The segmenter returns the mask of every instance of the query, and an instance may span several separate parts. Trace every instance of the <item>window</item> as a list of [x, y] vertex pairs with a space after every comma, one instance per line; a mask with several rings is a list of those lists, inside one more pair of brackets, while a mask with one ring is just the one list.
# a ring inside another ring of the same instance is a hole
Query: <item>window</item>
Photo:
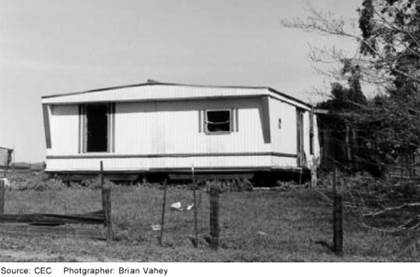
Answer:
[[231, 110], [207, 110], [205, 114], [206, 115], [205, 120], [205, 129], [207, 133], [213, 133], [232, 132], [232, 120]]
[[80, 138], [81, 143], [80, 144], [79, 152], [112, 152], [113, 144], [113, 117], [114, 105], [110, 104], [89, 104], [87, 105], [81, 105], [80, 108], [81, 123], [80, 130], [81, 137]]

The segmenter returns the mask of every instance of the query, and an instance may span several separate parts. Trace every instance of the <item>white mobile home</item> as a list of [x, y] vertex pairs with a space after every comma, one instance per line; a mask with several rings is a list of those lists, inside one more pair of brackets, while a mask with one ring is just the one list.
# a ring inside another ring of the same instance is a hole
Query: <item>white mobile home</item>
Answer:
[[107, 172], [119, 173], [164, 172], [190, 172], [192, 164], [197, 172], [229, 172], [286, 171], [312, 168], [314, 159], [319, 156], [319, 149], [317, 125], [311, 106], [297, 99], [268, 87], [200, 86], [153, 82], [56, 95], [44, 96], [42, 100], [47, 150], [45, 171], [64, 174], [97, 172], [101, 160]]

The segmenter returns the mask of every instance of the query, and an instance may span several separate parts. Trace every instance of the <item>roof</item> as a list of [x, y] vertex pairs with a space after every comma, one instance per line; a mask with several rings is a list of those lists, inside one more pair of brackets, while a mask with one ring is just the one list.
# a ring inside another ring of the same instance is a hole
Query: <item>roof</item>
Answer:
[[[266, 86], [229, 86], [207, 85], [199, 85], [161, 82], [149, 80], [145, 83], [134, 84], [101, 88], [84, 91], [66, 93], [42, 96], [42, 103], [47, 104], [86, 103], [87, 102], [124, 101], [145, 101], [164, 100], [192, 98], [231, 97], [271, 95], [289, 100], [294, 104], [303, 105], [308, 108], [312, 107], [312, 105], [294, 97]], [[170, 92], [161, 90], [166, 87], [175, 87]]]

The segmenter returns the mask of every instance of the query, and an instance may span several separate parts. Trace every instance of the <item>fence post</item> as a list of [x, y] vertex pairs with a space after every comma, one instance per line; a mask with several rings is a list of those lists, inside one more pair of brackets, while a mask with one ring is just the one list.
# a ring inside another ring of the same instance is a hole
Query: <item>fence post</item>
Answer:
[[197, 195], [197, 184], [195, 179], [194, 164], [192, 167], [192, 172], [193, 198], [194, 204], [193, 202], [194, 216], [194, 227], [195, 243], [192, 244], [197, 248], [198, 246], [198, 212]]
[[100, 161], [100, 184], [101, 188], [102, 204], [104, 215], [104, 220], [105, 218], [104, 224], [106, 228], [106, 238], [107, 242], [109, 242], [113, 240], [112, 224], [111, 217], [111, 189], [109, 185], [105, 185], [104, 181], [103, 166], [103, 161]]
[[336, 177], [337, 171], [334, 165], [333, 180], [333, 235], [333, 249], [336, 255], [343, 255], [343, 208], [342, 197], [337, 191], [336, 183], [337, 181], [337, 175]]
[[102, 206], [105, 213], [105, 201], [104, 188], [104, 184], [103, 167], [103, 161], [100, 161], [100, 166], [99, 177], [101, 192]]
[[210, 197], [210, 247], [215, 250], [219, 249], [218, 248], [219, 242], [219, 235], [220, 231], [219, 224], [219, 189], [216, 185], [212, 184], [211, 186], [210, 184], [210, 193], [209, 191]]
[[311, 188], [315, 188], [316, 187], [318, 182], [317, 177], [317, 168], [318, 164], [317, 159], [314, 155], [312, 158], [312, 165], [310, 169], [311, 177], [310, 184]]
[[2, 215], [4, 214], [5, 200], [5, 185], [4, 180], [0, 180], [0, 215]]
[[108, 186], [104, 186], [103, 192], [104, 198], [104, 205], [105, 203], [104, 210], [105, 220], [106, 232], [106, 236], [107, 242], [109, 242], [113, 240], [112, 224], [111, 217], [111, 190], [110, 186], [106, 185]]
[[165, 215], [166, 203], [167, 185], [167, 180], [166, 177], [163, 184], [164, 186], [163, 201], [162, 205], [161, 222], [161, 227], [160, 232], [159, 243], [162, 247], [163, 243], [164, 227], [165, 221]]

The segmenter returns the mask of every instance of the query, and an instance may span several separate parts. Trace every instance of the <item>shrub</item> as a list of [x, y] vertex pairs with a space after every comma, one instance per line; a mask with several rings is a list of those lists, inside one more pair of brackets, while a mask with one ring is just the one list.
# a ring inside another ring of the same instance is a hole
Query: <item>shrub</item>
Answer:
[[62, 189], [66, 186], [65, 185], [61, 180], [52, 178], [50, 179], [45, 180], [45, 177], [41, 174], [37, 175], [34, 175], [22, 182], [18, 182], [12, 183], [12, 188], [18, 190], [33, 190], [37, 191], [52, 190], [58, 190]]

